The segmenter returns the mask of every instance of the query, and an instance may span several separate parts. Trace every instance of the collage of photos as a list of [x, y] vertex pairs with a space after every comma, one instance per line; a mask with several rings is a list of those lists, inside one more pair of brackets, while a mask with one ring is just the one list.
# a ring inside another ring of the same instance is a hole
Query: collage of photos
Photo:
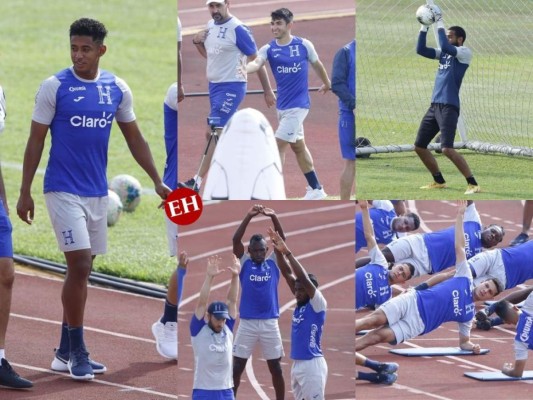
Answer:
[[533, 5], [530, 0], [468, 2], [457, 0], [247, 0], [58, 1], [4, 0], [0, 20], [0, 194], [0, 399], [235, 400], [397, 400], [530, 399], [533, 365], [528, 359], [533, 346], [533, 49]]

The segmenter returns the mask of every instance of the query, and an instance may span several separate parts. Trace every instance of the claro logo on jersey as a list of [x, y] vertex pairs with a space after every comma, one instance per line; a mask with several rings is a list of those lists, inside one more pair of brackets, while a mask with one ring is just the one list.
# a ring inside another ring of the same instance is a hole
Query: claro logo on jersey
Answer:
[[101, 117], [73, 116], [70, 120], [71, 125], [75, 127], [92, 128], [98, 128], [102, 129], [107, 127], [107, 126], [112, 124], [113, 118], [113, 114], [109, 113], [103, 112]]
[[373, 286], [372, 275], [370, 272], [366, 272], [365, 275], [365, 279], [367, 291], [367, 293], [370, 298], [375, 297], [377, 297], [377, 291], [375, 290], [373, 290]]
[[455, 316], [459, 316], [463, 314], [462, 313], [459, 304], [459, 291], [457, 290], [453, 290], [452, 293], [453, 300], [454, 312]]
[[302, 63], [293, 63], [293, 65], [292, 67], [282, 66], [278, 66], [276, 69], [277, 73], [286, 74], [293, 74], [297, 73], [302, 69], [301, 64]]
[[258, 282], [266, 282], [270, 280], [272, 275], [268, 274], [264, 276], [251, 274], [249, 278], [251, 280], [249, 281]]
[[529, 339], [531, 330], [533, 323], [533, 317], [529, 315], [526, 319], [522, 333], [520, 335], [520, 340], [523, 342], [529, 342]]

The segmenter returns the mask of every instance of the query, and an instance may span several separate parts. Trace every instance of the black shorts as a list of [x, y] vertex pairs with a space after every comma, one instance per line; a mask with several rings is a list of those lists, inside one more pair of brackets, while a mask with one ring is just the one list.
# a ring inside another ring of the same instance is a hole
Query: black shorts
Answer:
[[440, 130], [441, 134], [440, 142], [442, 147], [453, 148], [454, 139], [458, 121], [459, 113], [459, 109], [453, 105], [436, 103], [432, 103], [422, 120], [419, 128], [415, 142], [415, 146], [422, 148], [426, 148], [431, 141], [437, 134]]

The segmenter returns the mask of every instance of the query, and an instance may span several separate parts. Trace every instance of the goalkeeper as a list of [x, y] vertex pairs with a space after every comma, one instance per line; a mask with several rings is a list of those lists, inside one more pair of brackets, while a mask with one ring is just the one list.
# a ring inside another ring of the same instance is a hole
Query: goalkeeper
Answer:
[[477, 193], [481, 190], [466, 161], [453, 147], [454, 139], [460, 111], [459, 93], [462, 81], [472, 59], [472, 51], [468, 48], [463, 46], [466, 36], [464, 29], [458, 26], [452, 26], [446, 32], [440, 10], [436, 5], [431, 5], [437, 23], [440, 49], [426, 47], [426, 42], [428, 26], [423, 25], [420, 30], [417, 46], [417, 54], [427, 58], [439, 60], [430, 107], [421, 121], [415, 142], [415, 150], [422, 161], [433, 177], [433, 182], [420, 188], [423, 189], [441, 189], [447, 187], [434, 155], [426, 148], [439, 131], [441, 132], [441, 141], [442, 153], [450, 159], [467, 180], [467, 186], [466, 195]]

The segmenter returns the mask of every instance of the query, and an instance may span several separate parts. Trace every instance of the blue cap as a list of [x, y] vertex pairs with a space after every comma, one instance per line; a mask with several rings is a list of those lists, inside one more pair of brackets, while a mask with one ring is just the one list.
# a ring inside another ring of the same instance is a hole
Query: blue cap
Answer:
[[223, 302], [217, 301], [210, 303], [207, 312], [212, 315], [217, 319], [228, 319], [230, 318], [229, 314], [229, 310], [227, 304]]

